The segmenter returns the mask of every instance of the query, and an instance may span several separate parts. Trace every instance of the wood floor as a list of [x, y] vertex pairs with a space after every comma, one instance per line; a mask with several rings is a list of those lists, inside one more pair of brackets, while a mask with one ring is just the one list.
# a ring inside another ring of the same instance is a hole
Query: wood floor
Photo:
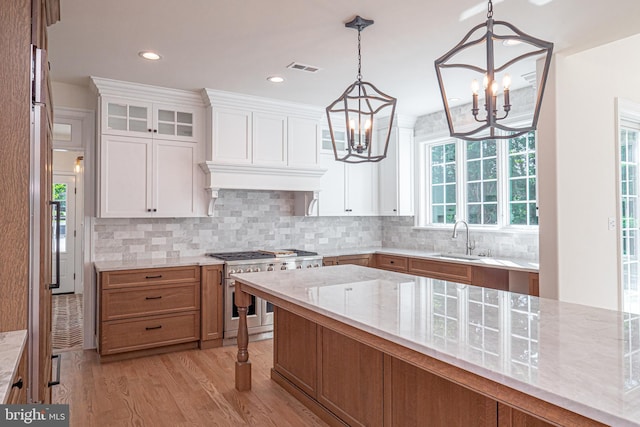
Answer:
[[53, 403], [68, 403], [70, 407], [70, 426], [236, 426], [247, 425], [270, 426], [327, 426], [322, 421], [270, 379], [270, 369], [273, 363], [272, 339], [249, 343], [249, 348], [253, 369], [253, 389], [249, 392], [237, 392], [234, 387], [234, 362], [237, 349], [233, 346], [204, 350], [191, 350], [116, 362], [100, 364], [96, 352], [91, 350], [66, 352], [62, 356], [62, 383], [53, 388]]

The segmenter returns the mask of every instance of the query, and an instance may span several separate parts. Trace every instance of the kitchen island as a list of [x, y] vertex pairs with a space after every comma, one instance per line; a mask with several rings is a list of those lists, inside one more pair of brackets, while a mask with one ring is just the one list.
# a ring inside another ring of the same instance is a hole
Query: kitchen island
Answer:
[[236, 302], [240, 315], [236, 385], [239, 390], [250, 390], [251, 382], [246, 323], [246, 310], [252, 294], [276, 304], [276, 324], [274, 332], [274, 365], [271, 377], [331, 424], [368, 425], [480, 425], [521, 426], [568, 425], [640, 425], [640, 316], [566, 303], [514, 293], [350, 265], [318, 269], [234, 275], [237, 282]]

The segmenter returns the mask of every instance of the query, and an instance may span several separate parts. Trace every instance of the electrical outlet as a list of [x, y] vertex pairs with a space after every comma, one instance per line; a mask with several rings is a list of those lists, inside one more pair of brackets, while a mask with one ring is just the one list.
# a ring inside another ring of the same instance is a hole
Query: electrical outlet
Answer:
[[616, 219], [613, 217], [609, 217], [608, 220], [608, 230], [615, 230], [616, 228]]

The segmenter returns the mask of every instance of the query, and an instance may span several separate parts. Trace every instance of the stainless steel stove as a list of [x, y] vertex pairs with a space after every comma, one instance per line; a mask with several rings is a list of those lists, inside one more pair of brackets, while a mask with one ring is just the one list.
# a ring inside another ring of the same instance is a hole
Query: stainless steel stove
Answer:
[[[235, 280], [230, 278], [230, 274], [254, 272], [309, 268], [316, 268], [322, 266], [322, 257], [314, 252], [304, 251], [293, 249], [282, 249], [280, 250], [248, 251], [242, 252], [207, 253], [206, 255], [220, 259], [225, 261], [224, 270], [225, 283], [224, 290], [224, 338], [236, 338], [239, 320], [237, 308], [234, 303]], [[252, 303], [249, 309], [247, 319], [249, 334], [255, 334], [273, 331], [273, 308], [272, 304], [252, 295]]]

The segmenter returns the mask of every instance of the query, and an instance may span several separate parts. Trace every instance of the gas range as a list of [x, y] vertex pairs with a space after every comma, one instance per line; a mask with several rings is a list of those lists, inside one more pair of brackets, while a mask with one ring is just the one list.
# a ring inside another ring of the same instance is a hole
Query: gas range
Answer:
[[[278, 250], [270, 250], [212, 253], [206, 253], [205, 255], [223, 260], [225, 262], [223, 270], [224, 278], [224, 339], [237, 337], [239, 319], [237, 308], [234, 303], [235, 280], [229, 277], [233, 274], [267, 271], [273, 271], [322, 267], [322, 257], [315, 252], [292, 249], [282, 249]], [[257, 334], [270, 333], [273, 329], [273, 304], [252, 295], [252, 303], [248, 311], [247, 321], [249, 334]]]
[[322, 264], [322, 257], [315, 252], [305, 251], [293, 249], [284, 249], [280, 250], [270, 250], [216, 253], [207, 253], [206, 256], [214, 257], [225, 261], [225, 277], [229, 278], [230, 274], [249, 272], [269, 271], [320, 267]]

